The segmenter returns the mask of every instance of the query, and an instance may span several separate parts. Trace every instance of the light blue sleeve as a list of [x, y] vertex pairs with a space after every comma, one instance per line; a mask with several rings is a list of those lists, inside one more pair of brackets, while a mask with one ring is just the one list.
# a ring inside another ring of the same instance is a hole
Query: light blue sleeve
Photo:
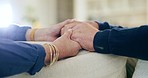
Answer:
[[21, 42], [18, 42], [6, 39], [0, 39], [0, 78], [13, 75], [18, 74], [23, 72], [27, 72], [32, 75], [41, 70], [41, 68], [44, 66], [44, 62], [45, 56], [46, 55], [44, 49], [41, 45], [35, 44], [29, 44]]
[[25, 27], [20, 27], [16, 25], [10, 25], [9, 27], [1, 28], [0, 29], [0, 39], [4, 38], [5, 39], [10, 39], [16, 41], [26, 41], [25, 35], [27, 30], [31, 28], [29, 27], [25, 26], [27, 27], [23, 26]]

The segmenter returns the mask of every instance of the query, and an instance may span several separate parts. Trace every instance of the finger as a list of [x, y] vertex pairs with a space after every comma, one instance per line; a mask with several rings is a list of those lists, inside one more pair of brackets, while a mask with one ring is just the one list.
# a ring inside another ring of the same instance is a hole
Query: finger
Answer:
[[62, 28], [61, 31], [61, 35], [65, 34], [64, 33], [64, 28]]
[[71, 23], [66, 25], [61, 29], [61, 35], [62, 35], [67, 31], [73, 27], [74, 25], [73, 24], [75, 23]]
[[67, 31], [70, 29], [71, 29], [77, 25], [81, 23], [82, 22], [73, 21], [75, 22], [72, 22], [68, 24], [67, 24], [63, 27], [61, 31], [61, 35], [62, 35]]
[[61, 28], [65, 26], [65, 25], [70, 23], [73, 22], [73, 19], [68, 19], [64, 21], [60, 23], [59, 23], [58, 27]]
[[68, 19], [62, 22], [63, 25], [67, 24], [74, 21], [72, 20], [74, 19]]
[[73, 31], [71, 36], [71, 40], [72, 40], [78, 43], [81, 50], [82, 46], [79, 44], [81, 44], [80, 40], [81, 42], [79, 35], [79, 34], [73, 32], [75, 31]]
[[61, 36], [62, 35], [70, 29], [71, 29], [77, 24], [73, 23], [71, 23], [66, 25], [62, 28], [61, 32]]
[[72, 29], [69, 29], [68, 31], [63, 34], [63, 36], [69, 39], [70, 39], [70, 38], [72, 34]]

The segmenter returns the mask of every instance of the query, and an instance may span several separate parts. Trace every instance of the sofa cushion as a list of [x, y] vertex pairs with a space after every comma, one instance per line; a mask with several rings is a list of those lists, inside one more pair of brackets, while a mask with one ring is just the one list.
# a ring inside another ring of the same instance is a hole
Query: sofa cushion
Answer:
[[148, 61], [142, 60], [138, 60], [135, 70], [135, 71], [132, 78], [148, 78]]

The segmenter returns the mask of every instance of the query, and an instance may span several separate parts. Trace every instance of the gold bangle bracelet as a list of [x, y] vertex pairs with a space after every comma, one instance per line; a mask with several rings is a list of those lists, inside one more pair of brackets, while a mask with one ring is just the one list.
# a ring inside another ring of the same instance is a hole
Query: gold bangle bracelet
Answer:
[[59, 52], [55, 45], [51, 44], [44, 43], [46, 44], [43, 45], [47, 48], [48, 46], [48, 51], [51, 51], [47, 53], [50, 53], [50, 61], [44, 64], [47, 66], [47, 65], [51, 66], [52, 65], [58, 60], [59, 56]]
[[51, 66], [52, 61], [53, 63], [54, 54], [51, 46], [50, 45], [49, 43], [48, 46], [49, 48], [50, 46], [50, 62], [49, 66]]
[[53, 59], [51, 63], [50, 62], [50, 66], [54, 64], [56, 60], [56, 51], [53, 46], [54, 45], [49, 44], [51, 47], [53, 54]]
[[30, 35], [30, 41], [34, 41], [35, 39], [35, 31], [38, 29], [32, 29]]
[[59, 56], [59, 52], [56, 46], [54, 44], [53, 46], [56, 52], [56, 62], [58, 60]]
[[45, 64], [45, 66], [49, 65], [52, 59], [51, 54], [52, 54], [51, 51], [50, 46], [49, 48], [48, 44], [45, 44], [43, 45], [44, 47], [47, 51], [47, 53], [50, 53], [50, 61], [46, 61]]

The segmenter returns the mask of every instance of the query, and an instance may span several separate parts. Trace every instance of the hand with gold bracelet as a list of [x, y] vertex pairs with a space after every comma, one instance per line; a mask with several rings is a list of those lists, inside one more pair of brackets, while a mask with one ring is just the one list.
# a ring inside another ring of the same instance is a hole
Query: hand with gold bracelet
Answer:
[[71, 23], [73, 20], [74, 19], [70, 19], [66, 20], [63, 22], [57, 24], [53, 26], [44, 28], [34, 29], [28, 29], [26, 33], [26, 40], [29, 41], [50, 41], [51, 42], [55, 40], [59, 37], [61, 36], [60, 33], [62, 28], [67, 24]]
[[[46, 54], [45, 59], [44, 61], [45, 65], [51, 65], [59, 59], [63, 59], [64, 58], [73, 56], [77, 55], [77, 54], [81, 48], [81, 46], [76, 42], [72, 40], [71, 39], [72, 30], [71, 29], [66, 32], [60, 37], [55, 40], [56, 41], [51, 42], [47, 42], [42, 45], [44, 48]], [[32, 34], [36, 32], [32, 31], [31, 35], [30, 33], [30, 38]]]
[[[1, 58], [0, 56], [0, 62], [3, 64], [0, 64], [0, 77], [4, 77], [18, 74], [24, 72], [26, 72], [32, 75], [41, 70], [42, 67], [46, 65], [47, 66], [54, 64], [58, 59], [62, 59], [68, 57], [75, 56], [79, 51], [81, 49], [80, 45], [76, 42], [71, 40], [71, 34], [74, 32], [71, 30], [69, 30], [66, 32], [61, 37], [60, 32], [63, 26], [71, 22], [73, 20], [67, 20], [54, 26], [50, 28], [31, 29], [29, 28], [31, 27], [20, 27], [16, 25], [12, 25], [11, 27], [5, 28], [1, 28], [1, 33], [0, 38], [1, 36], [0, 44], [1, 48], [0, 46], [1, 53], [0, 51]], [[44, 41], [45, 44], [39, 43], [36, 41]], [[29, 41], [33, 41], [34, 42], [29, 42]], [[24, 41], [26, 42], [21, 42]], [[12, 30], [9, 30], [10, 29]]]
[[44, 63], [45, 61], [45, 65], [47, 65], [50, 61], [50, 64], [55, 62], [58, 59], [67, 58], [65, 57], [75, 56], [81, 48], [81, 46], [76, 42], [71, 40], [71, 38], [72, 30], [67, 31], [65, 34], [60, 37], [59, 38], [61, 30], [65, 25], [70, 23], [74, 21], [73, 19], [69, 19], [65, 21], [56, 25], [51, 28], [47, 28], [33, 29], [29, 29], [26, 33], [26, 37], [27, 41], [48, 41], [53, 43], [47, 43], [43, 45], [43, 46], [45, 50], [46, 55], [45, 59]]

